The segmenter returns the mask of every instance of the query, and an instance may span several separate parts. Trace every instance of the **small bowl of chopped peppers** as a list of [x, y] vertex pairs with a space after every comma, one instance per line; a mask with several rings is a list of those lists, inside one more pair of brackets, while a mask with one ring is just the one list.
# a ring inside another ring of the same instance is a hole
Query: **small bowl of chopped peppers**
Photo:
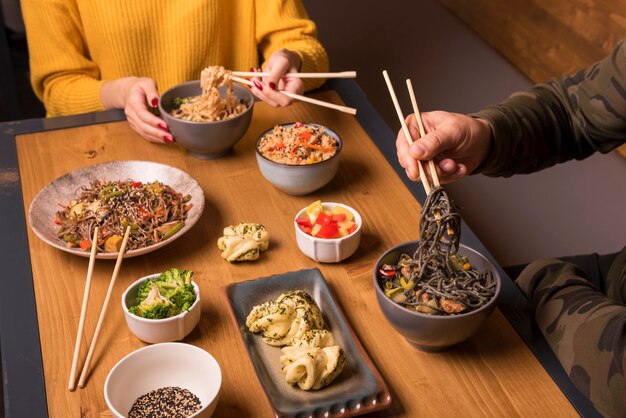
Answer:
[[315, 261], [327, 263], [339, 262], [346, 259], [355, 253], [360, 243], [362, 224], [361, 215], [354, 209], [341, 203], [317, 201], [298, 212], [294, 220], [297, 245], [304, 254]]

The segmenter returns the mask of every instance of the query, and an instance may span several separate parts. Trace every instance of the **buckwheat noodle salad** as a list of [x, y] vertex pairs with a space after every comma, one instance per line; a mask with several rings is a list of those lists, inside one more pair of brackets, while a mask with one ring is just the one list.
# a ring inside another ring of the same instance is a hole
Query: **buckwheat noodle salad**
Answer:
[[[171, 112], [172, 116], [184, 120], [198, 122], [209, 122], [225, 120], [243, 113], [247, 108], [246, 104], [241, 101], [233, 94], [232, 73], [221, 66], [209, 66], [202, 71], [200, 81], [202, 91], [202, 95], [183, 98], [176, 98], [174, 101], [174, 108]], [[226, 85], [226, 93], [224, 98], [221, 97], [218, 87]]]
[[420, 240], [419, 245], [413, 256], [402, 254], [397, 264], [392, 265], [384, 264], [378, 272], [379, 282], [386, 295], [400, 305], [408, 309], [428, 314], [443, 315], [452, 315], [472, 311], [484, 305], [494, 297], [496, 289], [496, 281], [491, 271], [478, 271], [467, 259], [458, 254], [461, 228], [461, 218], [449, 197], [441, 187], [435, 187], [427, 197], [420, 218]]
[[94, 180], [87, 186], [82, 186], [77, 193], [81, 193], [66, 205], [60, 205], [62, 209], [56, 212], [55, 223], [60, 226], [57, 234], [58, 238], [66, 242], [69, 248], [80, 248], [86, 251], [91, 248], [95, 226], [99, 226], [99, 234], [97, 248], [99, 252], [118, 252], [126, 229], [130, 226], [131, 231], [127, 245], [127, 250], [142, 248], [164, 240], [174, 235], [184, 226], [188, 211], [192, 208], [191, 195], [182, 195], [169, 186], [157, 181], [149, 183], [136, 182], [132, 180], [116, 181]]

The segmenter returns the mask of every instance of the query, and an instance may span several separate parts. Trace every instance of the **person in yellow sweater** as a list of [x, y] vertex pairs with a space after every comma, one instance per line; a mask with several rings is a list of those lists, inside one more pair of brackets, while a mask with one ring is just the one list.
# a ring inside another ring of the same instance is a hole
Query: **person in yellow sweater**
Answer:
[[272, 106], [286, 106], [292, 101], [277, 90], [299, 93], [319, 86], [324, 80], [282, 78], [288, 72], [328, 72], [328, 56], [316, 37], [316, 26], [308, 17], [300, 0], [200, 0], [188, 1], [166, 0], [110, 0], [104, 1], [82, 0], [21, 0], [30, 57], [31, 83], [36, 94], [44, 104], [49, 117], [76, 114], [116, 108], [123, 109], [132, 128], [148, 141], [170, 143], [175, 142], [164, 121], [150, 112], [148, 107], [158, 107], [159, 93], [181, 82], [199, 79], [202, 69], [211, 65], [220, 65], [235, 71], [247, 71], [258, 68], [261, 60], [264, 71], [271, 72], [269, 77], [254, 79], [253, 93]]

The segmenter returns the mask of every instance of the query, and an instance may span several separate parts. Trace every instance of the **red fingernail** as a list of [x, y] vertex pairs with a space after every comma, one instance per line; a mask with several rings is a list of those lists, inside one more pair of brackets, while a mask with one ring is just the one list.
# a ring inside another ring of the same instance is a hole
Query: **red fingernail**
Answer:
[[254, 67], [250, 67], [249, 71], [251, 72], [255, 72], [255, 68]]
[[158, 125], [157, 126], [162, 129], [168, 132], [170, 132], [170, 131], [167, 125], [163, 123], [158, 123]]
[[174, 143], [175, 141], [173, 137], [168, 135], [166, 135], [163, 137], [166, 142], [169, 143]]
[[151, 102], [152, 107], [155, 108], [158, 106], [158, 100], [157, 98], [153, 98]]
[[276, 88], [276, 84], [274, 82], [270, 82], [269, 85], [269, 87], [273, 90], [277, 89]]
[[263, 86], [258, 81], [254, 80], [253, 79], [254, 86], [261, 91], [263, 90]]

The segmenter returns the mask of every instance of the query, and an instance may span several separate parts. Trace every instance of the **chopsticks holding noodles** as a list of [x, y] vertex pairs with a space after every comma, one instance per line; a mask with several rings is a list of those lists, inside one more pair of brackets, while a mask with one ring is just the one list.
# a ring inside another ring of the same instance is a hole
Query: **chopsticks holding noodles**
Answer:
[[[294, 93], [283, 91], [277, 91], [283, 94], [294, 99], [324, 107], [330, 108], [344, 112], [352, 115], [356, 115], [356, 109], [351, 107], [343, 106], [311, 98], [306, 96], [300, 95]], [[251, 81], [237, 76], [233, 76], [232, 80], [249, 86], [253, 86], [255, 84]], [[256, 76], [258, 76], [263, 73], [250, 73]]]
[[[392, 84], [388, 74], [384, 69], [383, 74], [385, 80], [403, 131], [410, 146], [414, 142], [411, 135], [405, 120]], [[414, 112], [420, 131], [420, 137], [424, 136], [425, 132], [415, 97], [410, 79], [406, 80]], [[432, 188], [427, 177], [423, 167], [422, 162], [418, 160], [418, 167], [420, 174], [420, 179], [427, 195], [431, 192]], [[431, 159], [428, 162], [430, 172], [434, 187], [439, 187], [440, 184], [434, 163]]]
[[99, 230], [98, 226], [95, 226], [92, 242], [89, 262], [82, 304], [74, 351], [70, 375], [68, 389], [72, 392], [75, 388], [76, 382], [76, 375], [78, 359], [81, 344], [87, 305], [95, 261], [95, 257], [97, 250], [97, 242]]
[[[303, 73], [295, 72], [291, 73], [287, 73], [282, 77], [302, 78], [356, 78], [356, 71], [346, 71], [342, 72], [313, 73]], [[244, 77], [266, 77], [271, 74], [267, 72], [237, 72], [235, 71], [231, 73], [233, 76]]]
[[[128, 226], [125, 232], [114, 269], [100, 314], [88, 352], [79, 380], [78, 385], [80, 388], [84, 388], [87, 375], [95, 348], [108, 306], [112, 293], [112, 291], [120, 269], [128, 240], [130, 235], [131, 228]], [[70, 391], [72, 386], [74, 382], [70, 380]], [[93, 242], [92, 247], [97, 245]]]
[[[426, 135], [421, 115], [416, 100], [411, 80], [407, 78], [406, 82], [410, 97], [414, 113], [418, 126], [420, 133], [420, 139]], [[428, 161], [429, 170], [435, 187], [439, 187], [440, 185], [435, 165], [432, 159]]]

